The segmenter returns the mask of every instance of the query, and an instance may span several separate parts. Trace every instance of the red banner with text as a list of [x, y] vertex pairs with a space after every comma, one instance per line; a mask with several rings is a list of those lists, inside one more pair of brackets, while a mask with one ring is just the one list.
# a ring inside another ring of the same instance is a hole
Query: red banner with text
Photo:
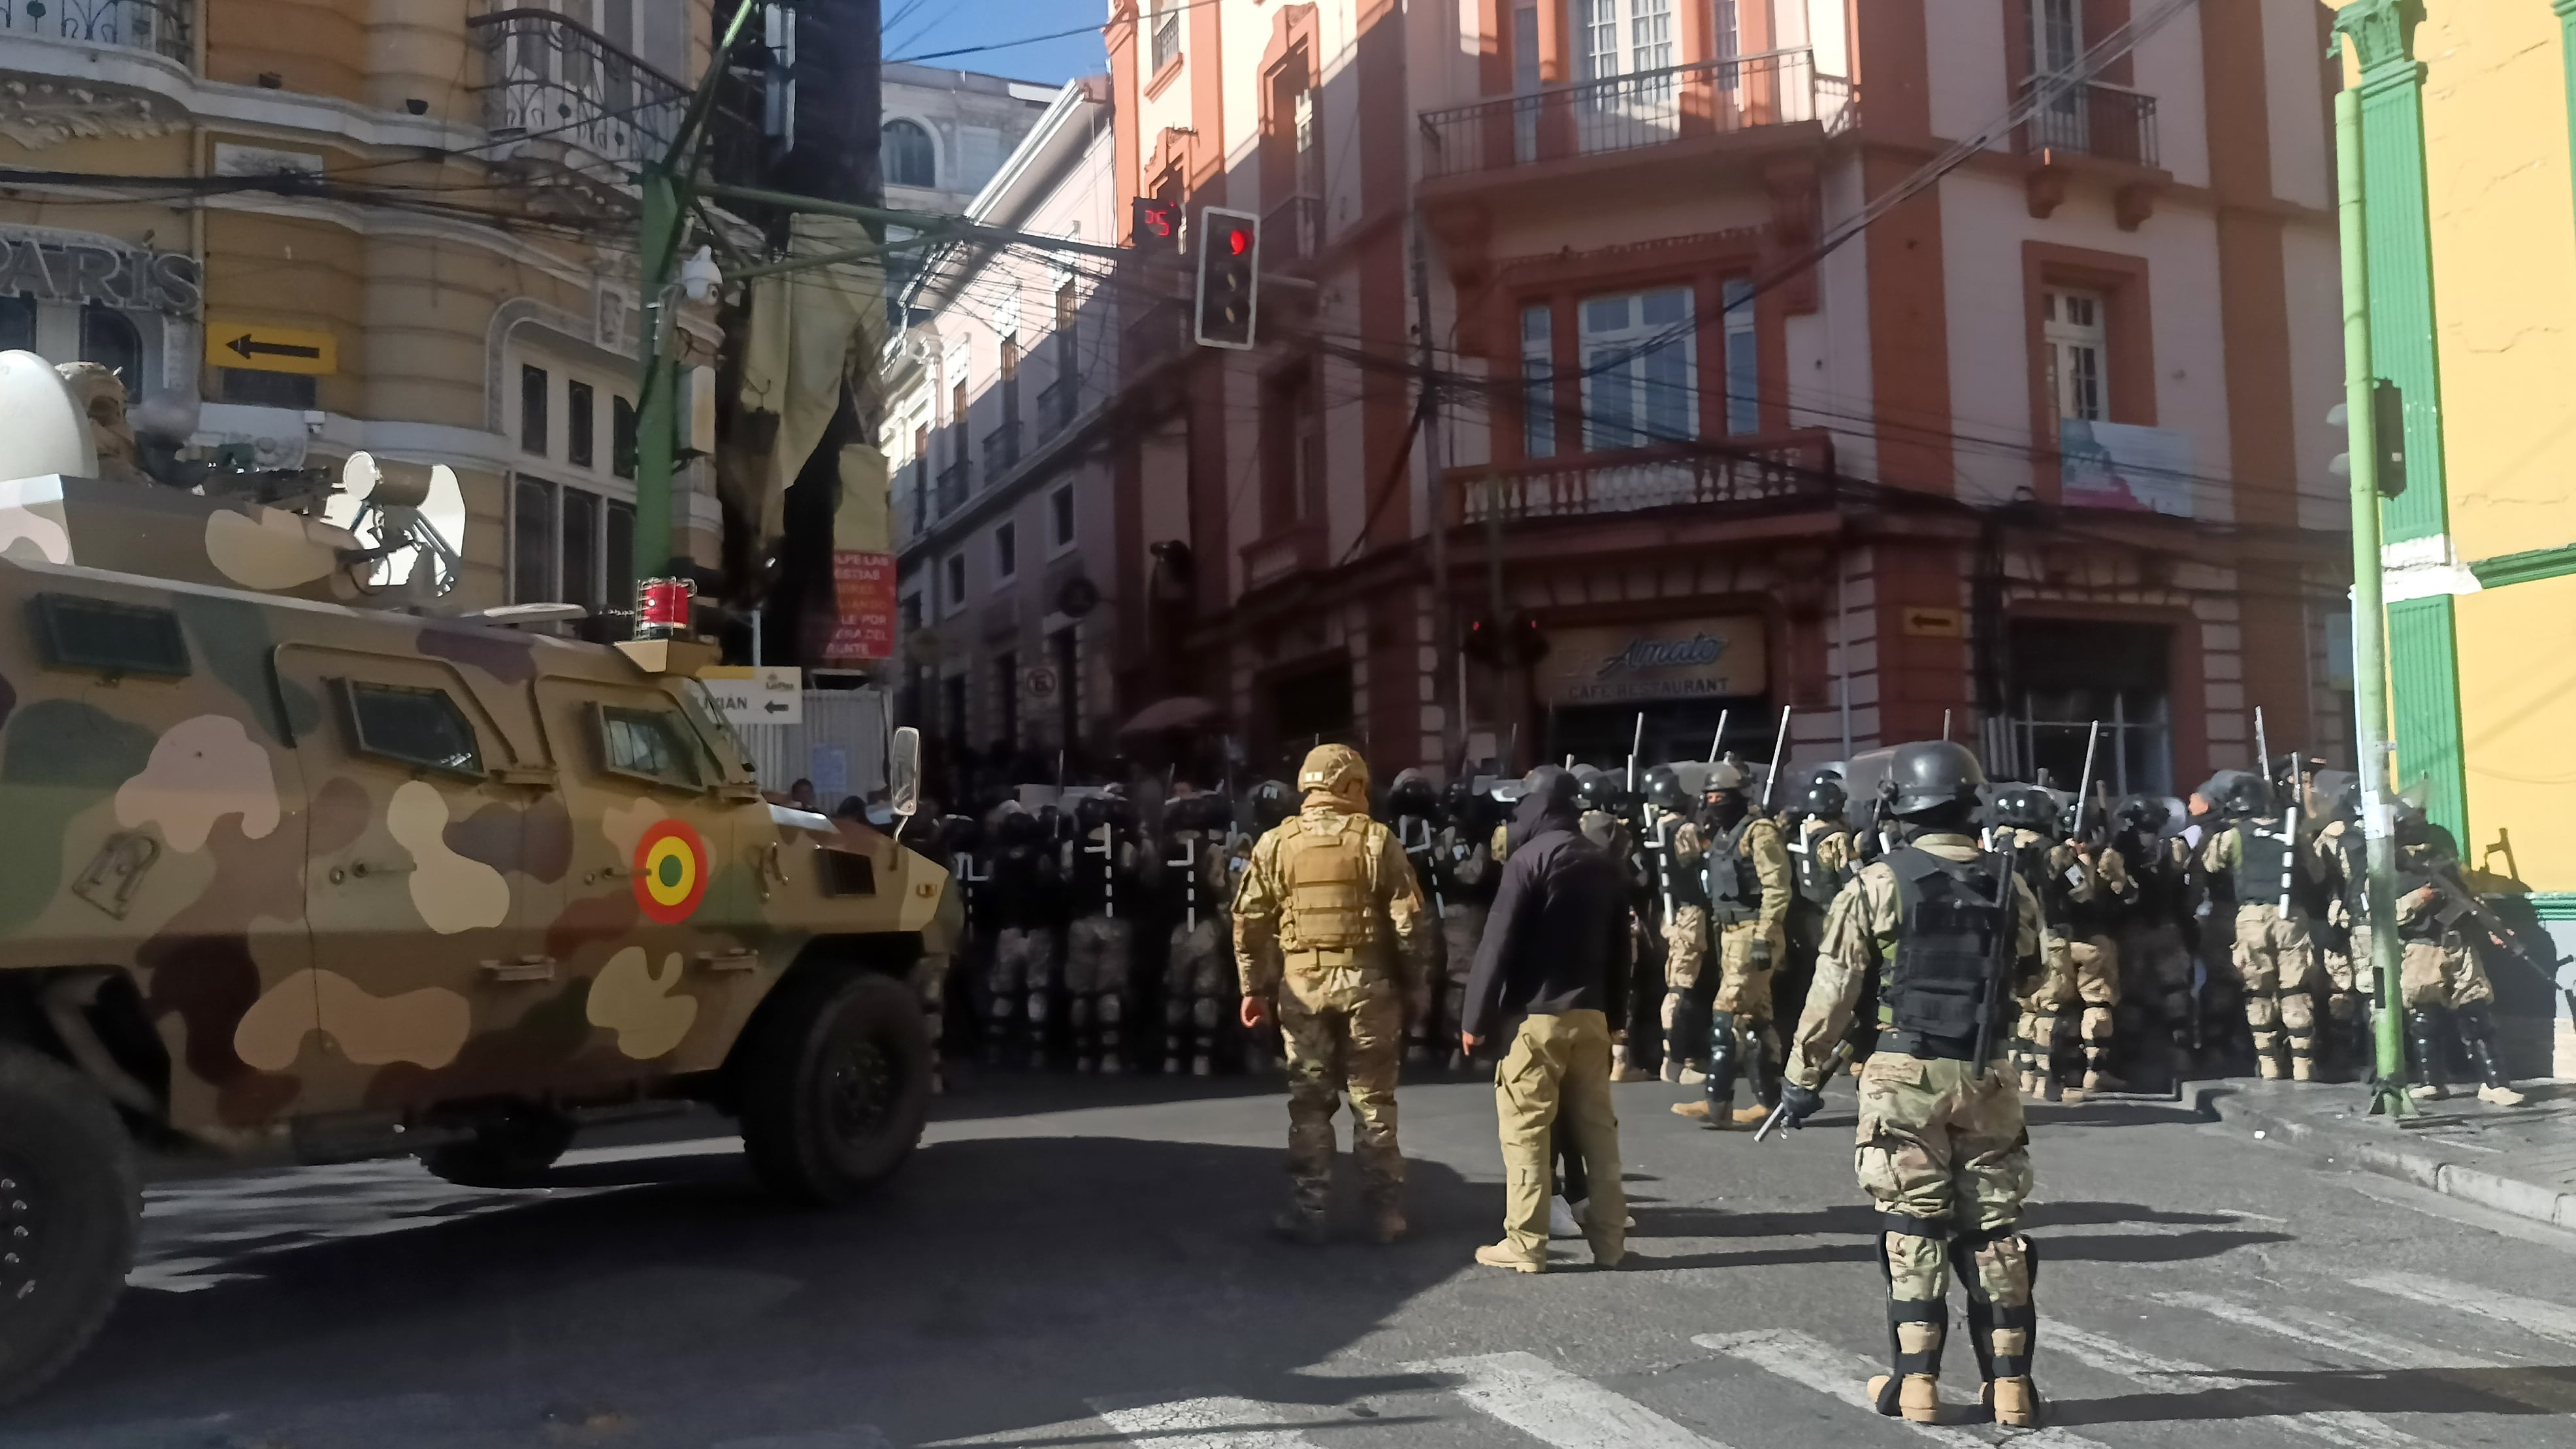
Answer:
[[834, 627], [824, 654], [836, 661], [876, 661], [893, 657], [897, 642], [896, 559], [889, 553], [843, 550], [834, 552]]

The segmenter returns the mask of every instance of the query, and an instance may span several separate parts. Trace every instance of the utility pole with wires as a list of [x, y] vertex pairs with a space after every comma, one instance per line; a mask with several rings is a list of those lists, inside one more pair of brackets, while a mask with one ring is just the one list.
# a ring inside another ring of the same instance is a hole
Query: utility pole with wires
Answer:
[[[1412, 219], [1413, 245], [1412, 269], [1421, 374], [1419, 379], [1427, 519], [1433, 580], [1431, 618], [1434, 661], [1449, 658], [1453, 649], [1452, 608], [1449, 587], [1447, 492], [1445, 477], [1445, 422], [1435, 382], [1437, 375], [1429, 282], [1428, 237], [1417, 205]], [[1443, 762], [1460, 758], [1465, 736], [1467, 703], [1462, 670], [1459, 677], [1459, 695], [1442, 714], [1443, 724], [1439, 757]], [[1435, 703], [1444, 670], [1433, 670]]]

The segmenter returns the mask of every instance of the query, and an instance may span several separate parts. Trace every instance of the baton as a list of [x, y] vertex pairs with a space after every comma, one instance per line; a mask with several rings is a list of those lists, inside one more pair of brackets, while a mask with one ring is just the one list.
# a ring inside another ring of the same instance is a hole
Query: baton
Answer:
[[[1827, 1061], [1820, 1076], [1820, 1083], [1830, 1079], [1846, 1063], [1853, 1053], [1852, 1041], [1847, 1037], [1839, 1041]], [[1786, 1109], [1785, 1097], [1783, 1103], [1775, 1108], [1752, 1138], [1757, 1144], [1763, 1142], [1781, 1126]]]

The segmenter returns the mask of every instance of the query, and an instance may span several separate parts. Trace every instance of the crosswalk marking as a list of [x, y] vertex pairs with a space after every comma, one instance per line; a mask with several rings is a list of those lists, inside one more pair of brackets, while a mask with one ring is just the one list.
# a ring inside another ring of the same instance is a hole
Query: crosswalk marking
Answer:
[[[2043, 1319], [2038, 1342], [2042, 1355], [2053, 1348], [2095, 1370], [2151, 1389], [2168, 1388], [2172, 1379], [2183, 1379], [2203, 1390], [2251, 1390], [2260, 1398], [2289, 1397], [2281, 1386], [2224, 1373], [2202, 1364], [2154, 1355], [2059, 1321]], [[2274, 1414], [2262, 1417], [2286, 1431], [2349, 1449], [2429, 1449], [2427, 1442], [2364, 1413], [2336, 1410], [2308, 1410], [2283, 1402]]]
[[2410, 1273], [2399, 1272], [2361, 1277], [2355, 1281], [2363, 1287], [2424, 1304], [2460, 1311], [2512, 1325], [2525, 1331], [2568, 1344], [2576, 1344], [2576, 1310], [2563, 1305]]
[[1159, 1449], [1314, 1449], [1313, 1442], [1298, 1428], [1281, 1424], [1277, 1407], [1237, 1396], [1205, 1396], [1173, 1401], [1142, 1403], [1105, 1399], [1087, 1400], [1094, 1413], [1127, 1439]]
[[[1863, 1357], [1843, 1352], [1803, 1332], [1784, 1329], [1694, 1336], [1695, 1345], [1734, 1357], [1786, 1379], [1875, 1414], [1877, 1409], [1867, 1390], [1868, 1377], [1883, 1370]], [[1962, 1428], [1894, 1419], [1888, 1421], [1952, 1449], [1993, 1449], [1992, 1440]], [[2014, 1435], [2011, 1444], [2039, 1449], [2104, 1449], [2098, 1442], [2065, 1429], [2046, 1427]]]
[[2501, 1363], [2378, 1333], [2330, 1314], [2287, 1304], [2274, 1305], [2270, 1312], [2233, 1300], [2194, 1291], [2152, 1294], [2157, 1302], [2202, 1312], [2225, 1321], [2381, 1367], [2442, 1372], [2473, 1372], [2485, 1375], [2469, 1387], [2551, 1413], [2576, 1413], [2576, 1389], [2523, 1369], [2517, 1355], [2499, 1354], [2493, 1358], [2513, 1361]]
[[1721, 1445], [1627, 1398], [1530, 1353], [1518, 1351], [1405, 1365], [1409, 1371], [1457, 1376], [1454, 1391], [1474, 1409], [1559, 1449], [1727, 1449]]

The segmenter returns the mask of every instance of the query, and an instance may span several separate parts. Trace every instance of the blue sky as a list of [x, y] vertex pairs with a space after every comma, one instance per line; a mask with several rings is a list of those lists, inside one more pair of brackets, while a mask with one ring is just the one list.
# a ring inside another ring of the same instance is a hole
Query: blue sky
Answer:
[[[1097, 28], [1107, 16], [1107, 0], [881, 0], [886, 23], [884, 53], [889, 60], [922, 57], [921, 64], [989, 73], [1056, 85], [1077, 75], [1106, 71], [1106, 54]], [[926, 53], [1014, 40], [1077, 27], [1088, 27], [1072, 36], [958, 56], [926, 59]]]

